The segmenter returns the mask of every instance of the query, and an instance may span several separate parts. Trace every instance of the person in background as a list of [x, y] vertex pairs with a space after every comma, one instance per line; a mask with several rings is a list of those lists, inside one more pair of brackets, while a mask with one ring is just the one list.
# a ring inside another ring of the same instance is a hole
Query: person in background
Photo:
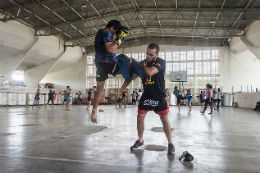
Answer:
[[64, 94], [64, 98], [66, 105], [66, 111], [69, 111], [69, 107], [71, 99], [70, 101], [70, 99], [71, 91], [70, 86], [67, 86], [65, 91]]
[[35, 104], [39, 107], [37, 108], [40, 108], [39, 102], [40, 98], [40, 89], [37, 89], [37, 90], [34, 97], [34, 101], [32, 105], [32, 109]]
[[87, 101], [88, 101], [86, 110], [89, 111], [90, 111], [89, 107], [91, 106], [91, 100], [93, 97], [93, 89], [88, 89], [90, 90], [86, 93], [88, 94]]
[[132, 95], [131, 93], [132, 99], [132, 105], [136, 105], [137, 92], [135, 91], [133, 91]]
[[126, 109], [127, 99], [127, 95], [125, 90], [122, 95], [122, 99], [121, 104], [122, 106], [123, 104]]
[[190, 90], [188, 88], [186, 96], [187, 102], [188, 108], [189, 106], [189, 111], [191, 111], [192, 107], [192, 95]]
[[203, 113], [203, 115], [206, 110], [208, 105], [209, 105], [211, 110], [209, 114], [213, 114], [213, 107], [212, 103], [213, 93], [212, 88], [213, 88], [211, 84], [207, 84], [206, 86], [206, 90], [205, 94], [206, 98], [205, 103], [204, 110], [200, 112]]
[[51, 89], [48, 94], [48, 101], [46, 105], [46, 108], [48, 104], [49, 106], [49, 103], [51, 100], [52, 108], [54, 108], [54, 101], [53, 96], [53, 92]]
[[221, 99], [221, 95], [222, 95], [220, 88], [218, 88], [217, 95], [217, 111], [219, 111]]
[[258, 103], [257, 101], [255, 108], [254, 107], [253, 111], [260, 111], [260, 100]]
[[175, 96], [177, 100], [177, 105], [180, 112], [181, 99], [182, 95], [181, 97], [180, 91], [179, 91], [177, 86], [175, 86], [174, 89], [173, 93]]
[[215, 107], [217, 107], [216, 103], [217, 105], [217, 93], [215, 88], [213, 91], [213, 106], [214, 110], [218, 109]]
[[205, 92], [203, 91], [201, 91], [199, 96], [196, 96], [200, 98], [199, 99], [201, 105], [201, 109], [204, 107], [205, 99], [204, 100]]
[[136, 98], [137, 104], [138, 104], [142, 95], [142, 90], [140, 88], [137, 93], [137, 100]]
[[78, 96], [78, 104], [81, 105], [82, 105], [83, 94], [82, 94], [80, 90], [77, 94]]
[[57, 94], [54, 90], [53, 92], [53, 96], [54, 104], [57, 98]]

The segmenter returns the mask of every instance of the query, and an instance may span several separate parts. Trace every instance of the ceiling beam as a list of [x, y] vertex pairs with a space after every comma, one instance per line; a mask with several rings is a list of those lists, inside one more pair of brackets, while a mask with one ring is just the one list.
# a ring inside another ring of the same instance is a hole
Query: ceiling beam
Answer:
[[248, 0], [248, 3], [246, 5], [237, 17], [236, 20], [234, 20], [230, 28], [231, 29], [227, 31], [225, 35], [231, 31], [231, 30], [237, 23], [240, 19], [241, 17], [250, 5], [251, 5], [252, 1], [253, 0]]
[[28, 13], [29, 15], [34, 17], [48, 25], [52, 28], [60, 32], [63, 32], [63, 34], [70, 38], [72, 38], [72, 36], [65, 32], [61, 29], [57, 27], [51, 25], [49, 22], [37, 15], [32, 13], [31, 11], [27, 9], [22, 7], [17, 3], [13, 0], [8, 0], [9, 2], [18, 7], [22, 10]]
[[[181, 30], [189, 30], [193, 31], [194, 29], [196, 30], [200, 30], [205, 32], [209, 32], [210, 28], [208, 27], [196, 27], [196, 28], [184, 26], [178, 26], [178, 29]], [[131, 28], [133, 31], [142, 29], [144, 30], [155, 29], [153, 30], [158, 29], [158, 26], [156, 25], [149, 25], [145, 27], [147, 28], [143, 28], [142, 26], [133, 27]], [[169, 30], [170, 30], [171, 33], [177, 26], [175, 25], [165, 25], [161, 27], [163, 28], [162, 29], [166, 31]], [[227, 27], [226, 27], [215, 27], [211, 30], [218, 31], [226, 31], [231, 29]], [[240, 33], [244, 33], [244, 28], [233, 28], [232, 31]], [[95, 36], [95, 34], [90, 34], [85, 37], [87, 38], [91, 38]], [[77, 39], [82, 37], [80, 36], [76, 37], [71, 38], [73, 39], [66, 39], [68, 40], [72, 40]], [[50, 35], [51, 35], [51, 33], [46, 33], [48, 34], [42, 34], [43, 36]], [[53, 35], [58, 35], [61, 33], [57, 32], [55, 33], [53, 33]], [[130, 36], [126, 37], [129, 38], [129, 37]], [[195, 33], [194, 35], [196, 35]], [[197, 35], [199, 35], [198, 33]]]
[[163, 31], [160, 19], [159, 12], [157, 6], [156, 0], [154, 0], [154, 4], [156, 9], [156, 18], [158, 21], [158, 22], [160, 29], [161, 33], [163, 33]]
[[80, 30], [74, 25], [72, 24], [64, 18], [57, 13], [58, 12], [54, 12], [50, 9], [52, 8], [50, 8], [46, 5], [41, 3], [40, 0], [37, 0], [38, 3], [53, 14], [54, 15], [60, 19], [64, 22], [68, 24], [72, 28], [76, 31], [80, 33], [81, 35], [85, 37], [87, 35]]
[[223, 0], [222, 5], [221, 3], [221, 7], [217, 14], [215, 18], [215, 21], [213, 21], [213, 24], [210, 30], [208, 37], [210, 37], [211, 34], [216, 23], [217, 19], [219, 19], [219, 15], [221, 14], [221, 10], [222, 10], [225, 4], [226, 0]]
[[[180, 36], [178, 32], [174, 33], [170, 32], [168, 33], [164, 32], [163, 34], [159, 32], [153, 32], [152, 36], [165, 37], [172, 37], [189, 38], [198, 38], [209, 39], [208, 36], [208, 34], [200, 34], [198, 33], [194, 35], [192, 34], [186, 34], [182, 36]], [[225, 36], [219, 36], [213, 35], [209, 38], [225, 38], [227, 39], [233, 37], [237, 37], [244, 36], [244, 32], [242, 31], [240, 32], [235, 33], [237, 34], [232, 34]], [[86, 38], [82, 37], [76, 37], [72, 39], [65, 40], [65, 42], [74, 42], [76, 40], [81, 40], [79, 41], [86, 40], [82, 42], [87, 42], [88, 39], [93, 38], [96, 36], [94, 35], [90, 35]], [[142, 34], [137, 34], [134, 36], [130, 36], [125, 40], [134, 39], [139, 39], [140, 37], [144, 37], [144, 35]], [[215, 30], [215, 29], [216, 28], [212, 29]], [[191, 31], [190, 33], [192, 33]], [[192, 28], [191, 29], [192, 31]], [[209, 28], [208, 29], [209, 31]]]
[[[136, 39], [128, 40], [122, 44], [119, 48], [120, 49], [134, 47], [148, 44], [152, 42], [155, 42], [159, 44], [160, 45], [177, 45], [183, 46], [181, 45], [192, 46], [197, 46], [210, 47], [214, 46], [216, 47], [225, 46], [229, 46], [228, 39], [209, 39], [193, 38], [195, 39], [188, 38], [168, 37], [161, 37], [151, 36], [150, 38], [144, 37], [140, 37], [137, 41]], [[86, 49], [88, 53], [91, 53], [95, 51], [94, 48], [94, 46], [86, 46]]]
[[123, 20], [125, 24], [129, 29], [132, 35], [134, 35], [134, 32], [133, 32], [128, 24], [123, 16], [119, 14], [119, 9], [118, 8], [113, 1], [114, 0], [111, 0], [111, 2], [116, 10], [121, 19]]
[[101, 15], [101, 14], [92, 3], [89, 2], [89, 0], [85, 0], [91, 7], [98, 15], [103, 21], [104, 23], [108, 23], [108, 21], [104, 19], [103, 15]]
[[[146, 27], [146, 21], [145, 21], [143, 16], [142, 11], [139, 7], [139, 6], [136, 0], [131, 0], [133, 6], [137, 15], [137, 17], [144, 28]], [[147, 31], [146, 33], [146, 29], [145, 32], [146, 36], [148, 36]]]

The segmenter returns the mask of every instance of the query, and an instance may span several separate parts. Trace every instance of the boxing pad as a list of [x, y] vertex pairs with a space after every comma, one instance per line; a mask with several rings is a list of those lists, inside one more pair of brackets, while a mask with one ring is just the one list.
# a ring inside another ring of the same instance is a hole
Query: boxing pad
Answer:
[[142, 78], [142, 74], [144, 73], [144, 67], [142, 67], [140, 63], [133, 59], [132, 60], [132, 69], [133, 73], [134, 73], [141, 78]]
[[126, 80], [130, 80], [133, 74], [132, 64], [132, 60], [130, 58], [123, 54], [121, 54], [117, 56], [116, 59], [116, 63], [118, 67], [120, 72], [122, 75]]

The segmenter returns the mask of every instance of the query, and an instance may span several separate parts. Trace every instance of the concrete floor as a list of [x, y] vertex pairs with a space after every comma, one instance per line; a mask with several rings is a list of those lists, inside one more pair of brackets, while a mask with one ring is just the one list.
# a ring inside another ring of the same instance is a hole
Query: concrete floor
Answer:
[[[194, 107], [190, 113], [184, 106], [179, 114], [176, 108], [170, 107], [169, 119], [173, 129], [173, 134], [174, 144], [176, 148], [176, 155], [172, 157], [168, 157], [166, 153], [167, 140], [162, 130], [160, 120], [158, 116], [152, 112], [147, 114], [146, 121], [146, 128], [144, 136], [145, 144], [144, 148], [134, 153], [130, 152], [129, 148], [134, 143], [137, 138], [136, 121], [136, 114], [137, 108], [129, 106], [127, 109], [115, 109], [114, 106], [101, 106], [105, 111], [98, 113], [98, 124], [94, 125], [90, 123], [90, 112], [86, 112], [84, 106], [72, 106], [71, 111], [66, 112], [62, 106], [56, 106], [54, 111], [49, 107], [47, 111], [46, 108], [36, 109], [21, 107], [0, 107], [0, 173], [16, 172], [23, 173], [31, 173], [35, 172], [40, 173], [78, 173], [82, 172], [87, 173], [115, 173], [122, 172], [126, 173], [143, 172], [152, 173], [159, 172], [176, 173], [180, 172], [213, 173], [223, 172], [232, 173], [255, 173], [260, 171], [260, 114], [249, 110], [225, 108], [211, 116], [207, 114], [203, 115], [199, 113], [199, 107]], [[195, 159], [191, 164], [178, 161], [178, 157], [186, 150], [193, 154]]]

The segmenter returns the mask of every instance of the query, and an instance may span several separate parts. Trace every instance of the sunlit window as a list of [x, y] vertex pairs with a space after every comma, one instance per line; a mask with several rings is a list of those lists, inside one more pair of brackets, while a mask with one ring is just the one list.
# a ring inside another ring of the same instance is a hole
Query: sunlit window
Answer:
[[[205, 86], [209, 81], [214, 86], [218, 86], [220, 82], [219, 80], [220, 74], [220, 62], [219, 64], [220, 56], [220, 52], [218, 48], [185, 48], [180, 50], [176, 50], [170, 51], [171, 50], [164, 51], [160, 51], [158, 56], [166, 61], [166, 72], [165, 77], [166, 87], [170, 88], [176, 84], [171, 82], [170, 83], [170, 71], [178, 71], [187, 70], [188, 80], [184, 85], [190, 88], [205, 88]], [[87, 67], [87, 87], [90, 88], [96, 85], [96, 68], [94, 63], [94, 56], [88, 56]], [[110, 78], [106, 81], [106, 88], [120, 88], [124, 80], [121, 75], [117, 75], [116, 77]], [[126, 55], [135, 59], [138, 61], [144, 60], [146, 57], [146, 53], [144, 49], [144, 52], [133, 52], [125, 53]], [[136, 88], [142, 88], [141, 80], [138, 78], [133, 82], [132, 86]]]
[[22, 70], [17, 70], [13, 72], [12, 75], [12, 80], [17, 81], [24, 81], [24, 71]]

